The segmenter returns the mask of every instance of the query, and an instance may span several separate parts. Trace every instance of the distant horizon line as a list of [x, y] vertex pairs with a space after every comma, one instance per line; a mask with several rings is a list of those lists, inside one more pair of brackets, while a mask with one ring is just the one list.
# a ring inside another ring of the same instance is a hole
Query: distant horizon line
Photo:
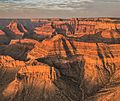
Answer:
[[87, 17], [83, 16], [85, 17], [0, 17], [0, 19], [69, 19], [80, 18], [84, 18], [82, 19], [87, 18], [118, 18], [116, 19], [120, 18], [120, 17], [108, 16], [98, 16], [94, 17], [96, 16], [91, 17], [90, 15], [90, 17], [86, 16]]

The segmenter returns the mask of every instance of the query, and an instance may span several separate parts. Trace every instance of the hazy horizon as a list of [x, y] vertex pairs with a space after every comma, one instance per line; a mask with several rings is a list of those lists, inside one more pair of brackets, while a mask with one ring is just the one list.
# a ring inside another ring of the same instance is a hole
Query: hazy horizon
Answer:
[[119, 8], [120, 10], [120, 0], [0, 0], [0, 18], [47, 18], [56, 17], [63, 18], [80, 17], [120, 17]]

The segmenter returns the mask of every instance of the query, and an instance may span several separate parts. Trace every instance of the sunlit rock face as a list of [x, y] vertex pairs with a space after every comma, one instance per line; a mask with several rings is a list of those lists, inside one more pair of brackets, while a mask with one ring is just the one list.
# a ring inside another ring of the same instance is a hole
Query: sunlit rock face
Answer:
[[104, 30], [101, 34], [103, 38], [116, 39], [118, 38], [119, 40], [120, 36], [119, 32], [115, 31], [117, 30]]
[[[10, 38], [10, 42], [6, 44], [4, 43], [0, 44], [0, 80], [2, 81], [0, 84], [0, 100], [3, 101], [58, 101], [104, 101], [109, 101], [119, 101], [120, 94], [119, 90], [120, 76], [120, 42], [120, 23], [119, 19], [107, 18], [78, 18], [74, 19], [25, 19], [13, 20], [17, 22], [11, 24], [11, 20], [8, 24], [3, 24], [3, 28], [1, 28], [0, 34], [0, 38], [3, 39], [2, 35]], [[17, 37], [12, 34], [7, 32], [9, 28], [6, 26], [9, 26], [12, 33], [16, 31], [20, 36], [22, 31], [22, 37]], [[18, 28], [18, 24], [23, 27]], [[20, 28], [26, 29], [21, 31]]]
[[[31, 101], [40, 99], [43, 100], [47, 100], [51, 99], [52, 101], [52, 96], [50, 96], [51, 92], [52, 94], [54, 93], [56, 88], [54, 84], [52, 83], [56, 78], [56, 74], [54, 70], [54, 68], [44, 65], [40, 65], [38, 66], [34, 66], [22, 67], [18, 72], [16, 76], [15, 80], [12, 81], [3, 92], [3, 96], [7, 97], [6, 98], [6, 99], [10, 99], [14, 101], [14, 100], [18, 101], [16, 100], [20, 101], [24, 99], [25, 100], [29, 100]], [[24, 97], [22, 98], [19, 96], [23, 96], [24, 94]], [[29, 91], [29, 95], [27, 94]], [[32, 97], [29, 97], [30, 96]]]
[[[14, 33], [15, 33], [16, 36], [19, 35], [17, 36], [21, 35], [22, 37], [24, 31], [25, 32], [27, 32], [21, 24], [17, 23], [17, 21], [14, 21], [10, 22], [10, 23], [7, 27]], [[22, 31], [23, 31], [23, 32], [22, 32]]]
[[[3, 92], [7, 85], [13, 81], [17, 72], [19, 71], [21, 67], [25, 66], [25, 63], [23, 61], [15, 60], [9, 56], [6, 56], [0, 55], [0, 82], [1, 80], [0, 87], [0, 93], [1, 91], [0, 95], [1, 97], [2, 92]], [[2, 98], [1, 99], [2, 101]]]

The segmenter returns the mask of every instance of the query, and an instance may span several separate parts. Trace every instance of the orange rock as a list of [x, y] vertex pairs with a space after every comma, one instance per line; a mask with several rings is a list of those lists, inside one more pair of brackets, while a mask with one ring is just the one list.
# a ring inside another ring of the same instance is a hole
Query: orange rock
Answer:
[[110, 38], [113, 39], [111, 38], [117, 39], [115, 38], [120, 38], [120, 34], [115, 30], [106, 30], [101, 33], [101, 34], [103, 38]]
[[[41, 27], [36, 27], [34, 30], [35, 33], [42, 36], [51, 36], [54, 31], [54, 29], [52, 28], [50, 23], [46, 24]], [[47, 30], [46, 31], [46, 29], [47, 29]]]
[[[55, 93], [57, 89], [53, 82], [53, 81], [57, 80], [56, 73], [56, 71], [52, 68], [46, 65], [39, 65], [37, 66], [29, 66], [21, 68], [20, 70], [17, 74], [15, 80], [12, 81], [3, 92], [3, 96], [7, 99], [12, 99], [10, 100], [17, 99], [22, 99], [18, 96], [17, 98], [17, 94], [22, 94], [20, 95], [24, 94], [21, 92], [26, 92], [31, 91], [30, 95], [25, 94], [24, 99], [27, 100], [29, 99], [31, 101], [34, 99], [35, 100], [39, 99], [40, 100], [53, 99], [54, 96], [56, 100], [57, 99], [56, 95], [53, 93]], [[53, 96], [50, 96], [50, 95], [52, 92]], [[41, 95], [39, 98], [36, 96]], [[35, 89], [32, 89], [33, 88]], [[31, 96], [32, 95], [34, 96]]]
[[[120, 89], [119, 85], [120, 81], [120, 50], [119, 37], [120, 39], [119, 31], [120, 25], [118, 19], [108, 18], [76, 18], [78, 19], [72, 18], [74, 19], [31, 19], [30, 22], [31, 23], [28, 27], [30, 30], [30, 34], [32, 33], [34, 37], [40, 38], [39, 35], [45, 36], [41, 42], [37, 41], [31, 38], [32, 39], [11, 40], [10, 45], [0, 45], [0, 54], [3, 54], [3, 56], [0, 56], [0, 80], [2, 81], [0, 84], [1, 89], [0, 90], [0, 94], [1, 98], [6, 98], [2, 101], [16, 100], [20, 101], [24, 100], [35, 101], [39, 100], [44, 101], [89, 101], [104, 101], [102, 100], [109, 101], [107, 100], [114, 101], [119, 101], [120, 95]], [[18, 22], [12, 22], [9, 26], [13, 31], [17, 32], [21, 32], [17, 26]], [[56, 29], [59, 29], [53, 36], [52, 32], [56, 31]], [[65, 35], [60, 29], [65, 30]], [[41, 26], [38, 24], [43, 23]], [[108, 41], [114, 39], [114, 40], [109, 42]], [[33, 24], [33, 27], [29, 26]], [[45, 38], [49, 35], [50, 37]]]
[[0, 36], [6, 35], [5, 34], [1, 29], [0, 31]]
[[23, 33], [18, 30], [17, 23], [16, 21], [12, 21], [7, 27], [13, 32], [17, 35], [23, 35]]

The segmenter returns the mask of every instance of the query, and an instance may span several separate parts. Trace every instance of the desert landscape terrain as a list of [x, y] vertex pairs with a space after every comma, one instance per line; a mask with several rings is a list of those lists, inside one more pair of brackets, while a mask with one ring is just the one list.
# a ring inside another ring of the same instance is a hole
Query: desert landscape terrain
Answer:
[[120, 53], [120, 18], [108, 18], [103, 17], [99, 18], [73, 18], [69, 19], [53, 18], [46, 18], [21, 19], [0, 19], [0, 101], [120, 101]]

